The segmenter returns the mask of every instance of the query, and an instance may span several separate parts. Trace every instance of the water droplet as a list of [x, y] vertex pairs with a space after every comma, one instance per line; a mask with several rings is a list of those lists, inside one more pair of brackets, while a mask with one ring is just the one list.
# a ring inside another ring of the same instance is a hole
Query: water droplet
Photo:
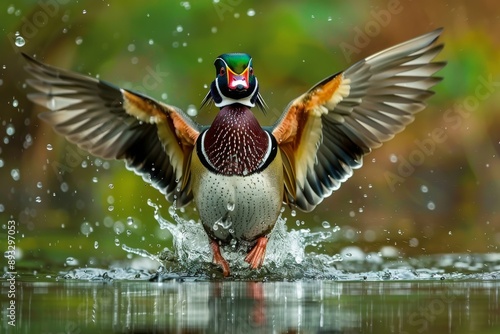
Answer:
[[46, 148], [48, 151], [52, 151], [53, 150], [53, 146], [51, 144], [47, 144], [46, 147]]
[[412, 247], [416, 247], [420, 244], [419, 243], [418, 239], [414, 238], [411, 238], [409, 241], [409, 246]]
[[108, 216], [103, 219], [104, 226], [109, 228], [113, 226], [113, 222], [114, 223], [112, 218]]
[[97, 177], [93, 177], [92, 180], [93, 183], [97, 183], [98, 182], [98, 178]]
[[6, 132], [6, 134], [10, 136], [14, 135], [15, 131], [15, 129], [13, 125], [12, 124], [8, 124], [10, 125], [7, 125]]
[[128, 51], [131, 52], [135, 51], [136, 47], [135, 44], [129, 44], [127, 48]]
[[38, 181], [36, 185], [38, 189], [42, 189], [43, 187], [42, 181], [41, 183], [39, 180], [39, 183]]
[[15, 39], [15, 44], [17, 47], [21, 47], [25, 45], [25, 39], [21, 36], [17, 36]]
[[198, 113], [198, 112], [195, 105], [190, 104], [187, 109], [187, 111], [186, 111], [189, 116], [193, 117], [197, 115]]
[[452, 235], [452, 231], [450, 231], [449, 230], [448, 235]]
[[230, 211], [234, 211], [235, 207], [235, 203], [227, 203], [227, 210]]
[[75, 43], [78, 45], [81, 45], [83, 42], [83, 38], [79, 36], [75, 39]]
[[127, 217], [127, 224], [128, 226], [132, 226], [134, 222], [133, 218], [131, 217]]
[[64, 183], [61, 183], [60, 188], [62, 192], [67, 192], [69, 189], [69, 187], [67, 183], [66, 182], [62, 182]]
[[248, 9], [247, 14], [250, 18], [251, 17], [255, 16], [256, 13], [254, 9]]
[[342, 229], [337, 225], [335, 226], [334, 226], [332, 230], [334, 233], [339, 231]]
[[82, 14], [84, 14], [84, 16], [87, 12], [88, 11], [84, 9], [83, 11], [82, 9]]
[[38, 196], [35, 198], [35, 202], [37, 203], [41, 203], [42, 201], [40, 196]]
[[132, 234], [131, 230], [126, 230], [126, 235], [129, 236]]
[[322, 222], [322, 227], [327, 229], [331, 227], [329, 226], [331, 226], [329, 222], [325, 221]]
[[212, 27], [211, 29], [211, 33], [215, 33], [213, 34], [217, 33], [218, 30], [217, 27]]
[[97, 249], [99, 248], [99, 243], [100, 242], [96, 241], [94, 243], [94, 248]]
[[392, 154], [391, 154], [389, 158], [392, 163], [397, 163], [398, 159], [396, 155]]
[[67, 257], [65, 263], [65, 264], [71, 266], [75, 266], [79, 264], [78, 260], [72, 257]]
[[162, 92], [161, 97], [163, 100], [167, 100], [168, 96], [168, 94], [167, 93], [163, 93]]
[[117, 237], [116, 239], [115, 237], [114, 242], [116, 246], [120, 246], [120, 241]]
[[19, 169], [12, 169], [10, 174], [14, 181], [18, 181], [19, 180], [21, 176], [20, 177], [20, 173]]
[[113, 228], [116, 234], [120, 234], [124, 232], [125, 231], [125, 227], [123, 223], [120, 221], [116, 221], [113, 226]]
[[80, 227], [80, 229], [81, 233], [88, 237], [89, 234], [93, 232], [93, 228], [89, 222], [83, 222]]
[[14, 14], [15, 10], [15, 7], [12, 5], [11, 5], [7, 8], [7, 12], [9, 15]]
[[296, 211], [292, 209], [291, 212], [291, 216], [294, 217], [295, 217], [297, 213], [296, 212]]
[[197, 60], [198, 63], [202, 63], [203, 62], [203, 58], [199, 57]]
[[436, 207], [434, 202], [430, 201], [427, 203], [427, 208], [430, 210], [434, 210]]
[[176, 28], [177, 33], [178, 32], [182, 32], [183, 31], [183, 27], [180, 25], [179, 24]]
[[153, 45], [154, 44], [154, 40], [153, 39], [149, 39], [148, 42], [149, 45]]
[[391, 246], [383, 246], [380, 251], [380, 252], [383, 257], [397, 257], [399, 253], [399, 252], [395, 247]]
[[428, 191], [428, 187], [424, 185], [423, 184], [420, 188], [421, 192], [423, 193], [427, 193]]

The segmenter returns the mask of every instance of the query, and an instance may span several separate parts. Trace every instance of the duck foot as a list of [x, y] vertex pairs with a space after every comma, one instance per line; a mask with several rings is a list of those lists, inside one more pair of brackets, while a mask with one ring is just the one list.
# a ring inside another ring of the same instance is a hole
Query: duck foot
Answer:
[[223, 257], [221, 254], [220, 249], [218, 242], [214, 240], [210, 240], [210, 245], [212, 249], [213, 255], [213, 262], [221, 267], [223, 272], [223, 276], [226, 277], [230, 275], [230, 268], [228, 263]]
[[250, 264], [250, 268], [255, 269], [259, 268], [263, 265], [267, 245], [268, 239], [267, 237], [259, 237], [255, 245], [245, 258], [245, 261], [249, 263]]

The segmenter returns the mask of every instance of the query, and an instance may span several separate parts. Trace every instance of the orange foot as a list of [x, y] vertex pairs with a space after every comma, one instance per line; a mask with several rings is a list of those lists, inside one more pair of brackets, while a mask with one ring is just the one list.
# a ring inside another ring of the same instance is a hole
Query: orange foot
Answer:
[[245, 258], [245, 261], [249, 263], [250, 264], [250, 268], [255, 269], [256, 269], [262, 266], [264, 260], [268, 239], [267, 237], [259, 237], [255, 245]]
[[230, 270], [228, 262], [224, 259], [220, 252], [220, 248], [218, 242], [214, 240], [210, 240], [210, 245], [212, 249], [213, 255], [213, 262], [218, 265], [221, 266], [223, 272], [223, 276], [226, 277], [230, 275]]

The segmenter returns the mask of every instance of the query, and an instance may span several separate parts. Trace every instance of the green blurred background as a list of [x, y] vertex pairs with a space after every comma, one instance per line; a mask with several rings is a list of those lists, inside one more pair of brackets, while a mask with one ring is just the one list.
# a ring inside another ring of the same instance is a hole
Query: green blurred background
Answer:
[[[286, 104], [320, 80], [375, 52], [439, 27], [446, 28], [440, 40], [447, 45], [438, 59], [448, 61], [447, 67], [438, 74], [446, 79], [437, 86], [428, 106], [404, 132], [365, 158], [363, 168], [313, 212], [292, 217], [289, 210], [285, 211], [290, 228], [307, 228], [324, 231], [323, 220], [340, 227], [340, 242], [326, 244], [320, 252], [334, 254], [347, 245], [355, 245], [366, 251], [377, 251], [386, 246], [393, 246], [404, 256], [441, 253], [497, 252], [500, 240], [500, 119], [497, 106], [500, 102], [500, 3], [490, 0], [441, 2], [435, 1], [228, 1], [89, 1], [4, 1], [0, 7], [0, 25], [3, 37], [0, 41], [0, 244], [5, 245], [7, 220], [15, 219], [18, 224], [18, 265], [48, 270], [62, 266], [68, 256], [75, 258], [80, 266], [107, 266], [110, 262], [128, 258], [121, 244], [155, 253], [173, 242], [168, 232], [160, 230], [147, 199], [161, 205], [163, 216], [168, 217], [168, 204], [161, 195], [117, 161], [106, 162], [89, 156], [64, 140], [36, 117], [41, 110], [26, 99], [25, 73], [20, 52], [28, 53], [47, 63], [100, 78], [126, 88], [134, 89], [183, 109], [198, 108], [214, 75], [213, 60], [220, 53], [240, 51], [252, 54], [262, 93], [271, 110], [267, 115], [257, 115], [263, 124], [272, 124]], [[202, 110], [195, 120], [201, 123], [211, 123], [215, 110]], [[189, 206], [181, 216], [196, 219], [196, 214]], [[16, 31], [24, 38], [24, 45], [16, 46]], [[439, 142], [432, 141], [432, 133], [441, 133]]]

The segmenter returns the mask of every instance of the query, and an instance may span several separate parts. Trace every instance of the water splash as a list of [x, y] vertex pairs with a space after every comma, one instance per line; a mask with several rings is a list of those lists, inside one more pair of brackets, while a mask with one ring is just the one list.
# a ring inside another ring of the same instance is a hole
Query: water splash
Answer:
[[[334, 241], [334, 234], [330, 231], [312, 232], [308, 229], [294, 230], [288, 230], [286, 226], [287, 220], [280, 215], [274, 229], [270, 235], [263, 268], [255, 271], [250, 269], [244, 258], [249, 249], [251, 244], [243, 242], [238, 243], [234, 241], [221, 249], [223, 255], [230, 264], [233, 277], [242, 278], [297, 278], [306, 276], [310, 277], [327, 273], [330, 277], [337, 270], [332, 264], [342, 260], [341, 257], [306, 253], [306, 247], [311, 246], [317, 247], [321, 243]], [[201, 223], [191, 220], [184, 219], [178, 215], [174, 205], [168, 211], [171, 218], [175, 223], [161, 216], [159, 206], [149, 199], [147, 204], [154, 209], [154, 217], [161, 229], [167, 229], [173, 236], [173, 251], [167, 248], [157, 255], [150, 254], [143, 250], [133, 249], [122, 244], [123, 249], [132, 253], [158, 261], [163, 266], [164, 272], [168, 275], [181, 272], [190, 275], [198, 275], [212, 277], [220, 277], [221, 273], [218, 267], [212, 264], [212, 253], [209, 245], [209, 241]], [[224, 222], [219, 222], [220, 227], [229, 229], [230, 225]]]
[[[231, 277], [225, 279], [243, 279], [268, 281], [320, 279], [351, 281], [407, 280], [412, 281], [454, 279], [500, 279], [500, 254], [452, 254], [423, 256], [414, 258], [403, 258], [395, 247], [384, 246], [379, 252], [366, 253], [360, 248], [353, 245], [342, 248], [338, 254], [330, 255], [317, 252], [324, 245], [334, 244], [342, 240], [341, 230], [348, 231], [336, 225], [324, 224], [321, 231], [312, 231], [308, 229], [288, 230], [287, 219], [280, 215], [270, 237], [263, 267], [257, 270], [250, 270], [244, 258], [251, 244], [233, 242], [221, 248], [221, 252], [231, 266]], [[60, 274], [58, 278], [94, 280], [110, 279], [169, 280], [204, 280], [223, 279], [220, 268], [212, 263], [212, 254], [207, 236], [201, 223], [180, 217], [174, 205], [168, 209], [169, 218], [165, 218], [161, 215], [159, 206], [149, 199], [147, 204], [154, 209], [153, 215], [161, 228], [169, 231], [173, 238], [173, 249], [166, 248], [157, 254], [153, 254], [143, 249], [130, 247], [116, 239], [116, 244], [129, 254], [137, 255], [149, 262], [149, 269], [130, 269], [126, 266], [133, 266], [135, 259], [130, 263], [116, 263], [112, 269], [75, 268]]]

